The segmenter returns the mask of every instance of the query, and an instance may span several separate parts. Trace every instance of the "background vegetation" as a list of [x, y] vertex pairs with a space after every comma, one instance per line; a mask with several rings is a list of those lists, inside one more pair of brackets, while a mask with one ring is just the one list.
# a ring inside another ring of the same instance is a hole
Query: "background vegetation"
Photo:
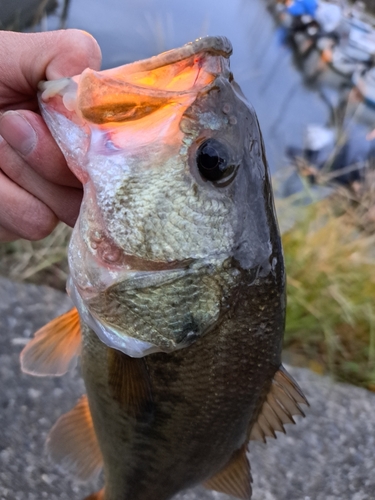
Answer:
[[374, 180], [370, 178], [358, 191], [340, 189], [330, 198], [312, 204], [303, 209], [299, 219], [292, 228], [282, 234], [288, 280], [288, 299], [285, 344], [291, 362], [308, 366], [318, 372], [330, 372], [337, 378], [375, 390], [375, 233]]

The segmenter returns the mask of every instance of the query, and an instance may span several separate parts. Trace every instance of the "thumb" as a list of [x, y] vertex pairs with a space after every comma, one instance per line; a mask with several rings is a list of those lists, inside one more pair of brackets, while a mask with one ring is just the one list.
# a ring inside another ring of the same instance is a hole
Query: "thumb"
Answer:
[[[40, 80], [61, 78], [81, 73], [85, 68], [89, 67], [99, 70], [101, 61], [101, 50], [93, 37], [84, 31], [70, 29], [40, 33], [22, 33], [2, 32], [0, 38], [0, 60], [4, 59], [4, 66], [5, 70], [0, 76], [0, 86], [13, 90], [13, 94], [17, 93], [25, 96], [34, 93]], [[0, 91], [0, 106], [7, 93], [3, 97]]]

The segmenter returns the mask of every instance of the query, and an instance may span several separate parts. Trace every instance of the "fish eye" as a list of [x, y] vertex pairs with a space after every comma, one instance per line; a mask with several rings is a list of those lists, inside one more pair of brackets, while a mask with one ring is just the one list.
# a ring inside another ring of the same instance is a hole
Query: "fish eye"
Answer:
[[229, 157], [227, 149], [222, 143], [214, 139], [206, 139], [199, 147], [196, 154], [196, 161], [198, 169], [203, 179], [210, 181], [218, 181], [230, 173], [233, 169], [228, 163], [228, 159]]

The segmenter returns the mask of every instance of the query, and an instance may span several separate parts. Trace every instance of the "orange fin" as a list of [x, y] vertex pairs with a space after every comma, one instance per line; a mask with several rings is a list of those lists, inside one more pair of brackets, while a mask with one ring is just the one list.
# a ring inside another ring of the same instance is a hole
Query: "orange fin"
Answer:
[[256, 422], [252, 426], [250, 434], [250, 440], [258, 440], [266, 442], [266, 437], [271, 437], [276, 438], [275, 430], [285, 433], [284, 425], [288, 423], [295, 423], [292, 415], [298, 415], [305, 416], [298, 403], [310, 405], [298, 385], [288, 373], [282, 365], [274, 376], [270, 390], [261, 409]]
[[109, 349], [109, 384], [112, 395], [127, 412], [132, 416], [136, 417], [143, 412], [151, 408], [152, 402], [152, 395], [149, 376], [146, 364], [144, 358], [132, 358], [117, 350]]
[[251, 482], [252, 484], [252, 479], [249, 461], [246, 452], [247, 448], [245, 444], [243, 447], [235, 452], [225, 467], [211, 478], [202, 484], [205, 488], [232, 495], [240, 499], [247, 500], [251, 499], [252, 491]]
[[87, 396], [83, 396], [72, 410], [61, 416], [51, 430], [47, 440], [47, 449], [52, 459], [66, 470], [76, 477], [81, 480], [86, 481], [96, 478], [99, 474], [103, 466], [103, 462], [101, 453], [96, 436], [88, 403]]
[[80, 352], [81, 344], [81, 333], [79, 317], [77, 309], [74, 308], [66, 313], [56, 318], [37, 331], [34, 336], [21, 352], [20, 359], [22, 371], [29, 374], [39, 376], [59, 376], [64, 374], [75, 365], [76, 359]]
[[83, 500], [104, 500], [104, 489], [103, 489], [99, 491], [90, 495]]

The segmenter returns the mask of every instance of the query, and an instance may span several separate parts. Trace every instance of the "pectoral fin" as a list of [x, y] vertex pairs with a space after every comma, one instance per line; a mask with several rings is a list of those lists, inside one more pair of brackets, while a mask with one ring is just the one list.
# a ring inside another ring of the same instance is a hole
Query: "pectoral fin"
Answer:
[[251, 499], [252, 491], [251, 482], [252, 484], [252, 479], [249, 460], [248, 460], [246, 452], [246, 444], [243, 447], [235, 452], [227, 464], [223, 469], [208, 480], [202, 484], [205, 488], [231, 495], [232, 495], [240, 499], [247, 500]]
[[103, 462], [101, 453], [96, 436], [88, 403], [87, 397], [83, 396], [72, 410], [61, 416], [51, 430], [47, 440], [47, 448], [50, 455], [53, 460], [74, 476], [81, 480], [86, 481], [96, 478], [102, 469]]
[[275, 430], [285, 433], [284, 425], [288, 423], [295, 423], [293, 415], [305, 416], [298, 403], [309, 405], [309, 404], [302, 391], [292, 377], [287, 372], [282, 365], [273, 378], [270, 390], [259, 413], [257, 420], [252, 426], [250, 433], [250, 440], [258, 440], [266, 442], [266, 437], [271, 437], [276, 438]]
[[74, 308], [66, 313], [54, 319], [35, 333], [34, 337], [26, 346], [21, 353], [20, 358], [22, 371], [29, 374], [39, 376], [60, 376], [64, 374], [75, 365], [76, 359], [80, 352], [81, 344], [81, 333], [79, 317], [77, 309]]
[[133, 358], [115, 349], [108, 349], [108, 356], [109, 386], [113, 397], [126, 410], [128, 414], [136, 418], [143, 412], [151, 409], [152, 403], [152, 394], [149, 376], [145, 360], [142, 358]]
[[104, 489], [101, 490], [95, 493], [90, 495], [83, 500], [104, 500]]

